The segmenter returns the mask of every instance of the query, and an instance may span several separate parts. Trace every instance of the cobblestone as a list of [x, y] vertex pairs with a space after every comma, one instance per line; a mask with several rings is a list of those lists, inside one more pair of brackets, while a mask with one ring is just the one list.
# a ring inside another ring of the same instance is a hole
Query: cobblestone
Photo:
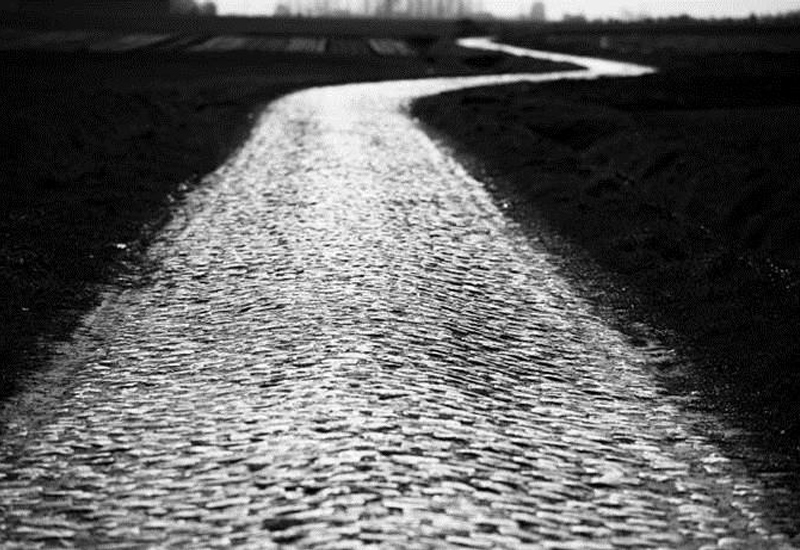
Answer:
[[274, 547], [356, 548], [374, 544], [387, 548], [556, 548], [763, 547], [781, 547], [786, 541], [761, 512], [762, 486], [693, 429], [684, 412], [647, 372], [650, 355], [610, 328], [561, 278], [545, 252], [529, 242], [476, 181], [428, 139], [405, 113], [410, 98], [451, 88], [505, 80], [500, 78], [417, 81], [314, 89], [290, 95], [269, 107], [246, 145], [194, 195], [151, 250], [152, 274], [110, 297], [60, 353], [42, 383], [54, 387], [48, 404], [9, 415], [0, 451], [0, 539], [8, 549], [52, 545], [101, 548]]

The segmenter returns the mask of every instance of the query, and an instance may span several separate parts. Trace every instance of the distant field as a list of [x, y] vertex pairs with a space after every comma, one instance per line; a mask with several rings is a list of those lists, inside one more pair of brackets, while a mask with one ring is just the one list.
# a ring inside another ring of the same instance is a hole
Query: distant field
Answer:
[[733, 23], [651, 24], [609, 24], [569, 25], [565, 24], [539, 25], [507, 22], [502, 24], [496, 24], [489, 30], [502, 41], [537, 49], [552, 50], [576, 54], [605, 55], [621, 59], [650, 62], [665, 68], [680, 63], [682, 58], [703, 55], [732, 55], [746, 53], [782, 54], [800, 51], [800, 24], [792, 22], [758, 23], [743, 22]]
[[89, 30], [49, 31], [26, 29], [0, 28], [0, 51], [76, 52], [111, 53], [140, 52], [184, 52], [199, 53], [248, 52], [303, 54], [326, 54], [342, 56], [365, 56], [406, 57], [425, 54], [434, 46], [434, 41], [411, 40], [398, 38], [314, 36], [298, 36], [238, 34], [209, 35], [200, 33], [132, 32]]
[[233, 16], [215, 17], [189, 17], [173, 16], [169, 17], [111, 18], [60, 15], [56, 16], [32, 15], [22, 16], [6, 14], [4, 18], [4, 26], [44, 30], [70, 30], [91, 29], [108, 31], [211, 34], [215, 35], [240, 34], [283, 36], [330, 36], [334, 37], [429, 38], [452, 37], [476, 28], [474, 24], [444, 20], [418, 20], [351, 18], [309, 18], [237, 17]]

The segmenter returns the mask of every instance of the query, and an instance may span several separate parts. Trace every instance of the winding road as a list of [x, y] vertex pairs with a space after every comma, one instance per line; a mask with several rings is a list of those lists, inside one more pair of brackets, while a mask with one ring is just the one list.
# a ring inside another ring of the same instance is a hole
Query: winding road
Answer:
[[247, 144], [196, 191], [149, 252], [154, 267], [145, 279], [112, 292], [54, 359], [39, 386], [13, 403], [0, 449], [0, 545], [4, 547], [168, 548], [269, 547], [337, 548], [789, 548], [789, 542], [763, 508], [763, 484], [694, 429], [676, 399], [663, 391], [646, 366], [653, 356], [610, 327], [559, 274], [551, 258], [504, 215], [485, 190], [406, 114], [412, 98], [467, 86], [514, 81], [643, 74], [649, 69], [604, 61], [580, 60], [589, 70], [547, 75], [436, 79], [316, 88], [288, 95], [267, 107]]

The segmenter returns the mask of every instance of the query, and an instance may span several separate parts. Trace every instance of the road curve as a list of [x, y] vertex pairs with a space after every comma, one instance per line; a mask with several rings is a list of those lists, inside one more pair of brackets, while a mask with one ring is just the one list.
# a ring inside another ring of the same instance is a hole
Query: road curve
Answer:
[[[153, 272], [109, 297], [60, 352], [38, 386], [12, 404], [0, 450], [0, 541], [4, 548], [69, 547], [112, 548], [306, 547], [311, 548], [645, 548], [788, 547], [788, 540], [763, 510], [764, 486], [691, 426], [676, 400], [662, 391], [647, 369], [652, 356], [606, 325], [561, 277], [546, 252], [527, 240], [476, 181], [430, 140], [406, 112], [412, 98], [460, 87], [510, 81], [593, 77], [609, 73], [609, 64], [595, 63], [591, 71], [551, 75], [437, 79], [317, 88], [286, 96], [267, 108], [246, 145], [196, 191], [150, 251]], [[613, 64], [626, 75], [644, 69]]]

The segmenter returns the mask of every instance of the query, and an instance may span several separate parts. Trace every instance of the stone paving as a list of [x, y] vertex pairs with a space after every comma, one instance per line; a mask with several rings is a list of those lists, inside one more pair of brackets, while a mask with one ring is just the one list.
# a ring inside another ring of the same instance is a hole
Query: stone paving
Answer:
[[98, 548], [294, 548], [789, 548], [789, 542], [763, 510], [764, 486], [695, 430], [676, 400], [662, 391], [647, 367], [652, 356], [609, 327], [558, 273], [547, 253], [525, 238], [477, 182], [426, 136], [406, 114], [410, 98], [463, 86], [503, 80], [488, 77], [358, 85], [313, 89], [288, 96], [269, 106], [247, 144], [191, 197], [149, 253], [154, 267], [147, 277], [110, 296], [54, 360], [39, 389], [17, 401], [19, 414], [9, 413], [0, 452], [0, 542], [3, 548], [75, 547]]

